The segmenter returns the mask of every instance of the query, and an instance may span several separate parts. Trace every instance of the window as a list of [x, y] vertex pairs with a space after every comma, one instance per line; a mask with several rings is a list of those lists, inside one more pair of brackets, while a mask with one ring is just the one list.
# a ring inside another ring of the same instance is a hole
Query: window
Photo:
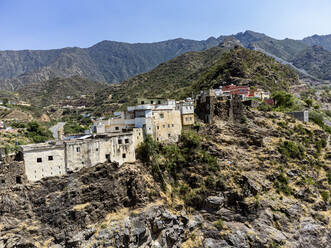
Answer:
[[5, 184], [5, 179], [2, 179], [1, 182], [3, 184]]
[[159, 129], [159, 126], [157, 126], [157, 129]]
[[96, 151], [98, 151], [98, 148], [96, 148]]
[[170, 124], [168, 124], [168, 128], [170, 128]]
[[161, 120], [162, 119], [164, 118], [164, 114], [162, 112], [160, 115]]
[[37, 163], [41, 163], [42, 162], [42, 158], [37, 158]]
[[110, 154], [106, 154], [105, 156], [107, 160], [110, 160]]
[[144, 101], [141, 101], [141, 104], [144, 104]]
[[168, 137], [171, 137], [171, 134], [169, 132]]
[[172, 124], [172, 127], [174, 127], [174, 124]]
[[80, 152], [80, 147], [77, 147], [76, 150], [78, 152]]
[[128, 144], [129, 143], [129, 139], [125, 139], [125, 143]]
[[119, 130], [119, 126], [118, 128], [116, 125], [115, 130]]
[[51, 161], [53, 160], [53, 156], [48, 156], [48, 160]]
[[165, 128], [165, 125], [163, 123], [162, 127]]
[[158, 104], [161, 104], [161, 101], [159, 99]]
[[157, 141], [159, 141], [159, 138], [157, 138]]
[[118, 144], [122, 144], [122, 140], [120, 138], [118, 141]]
[[126, 158], [126, 154], [124, 152], [122, 155], [122, 158]]
[[155, 101], [151, 101], [151, 104], [155, 103], [153, 102]]

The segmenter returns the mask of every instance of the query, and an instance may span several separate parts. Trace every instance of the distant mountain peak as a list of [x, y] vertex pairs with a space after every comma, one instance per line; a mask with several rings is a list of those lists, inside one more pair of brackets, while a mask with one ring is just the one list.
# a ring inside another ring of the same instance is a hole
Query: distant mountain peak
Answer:
[[226, 37], [223, 41], [223, 42], [220, 43], [219, 47], [227, 49], [237, 48], [239, 47], [243, 47], [243, 46], [240, 41], [233, 36], [228, 36], [230, 37]]

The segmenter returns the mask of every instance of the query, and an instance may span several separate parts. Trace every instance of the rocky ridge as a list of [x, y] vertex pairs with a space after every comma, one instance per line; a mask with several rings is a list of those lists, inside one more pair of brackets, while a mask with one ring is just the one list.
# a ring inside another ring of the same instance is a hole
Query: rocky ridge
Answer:
[[232, 122], [218, 117], [213, 125], [201, 125], [198, 138], [192, 133], [185, 135], [177, 145], [156, 145], [157, 152], [151, 160], [124, 165], [118, 168], [116, 164], [103, 164], [60, 178], [49, 178], [31, 185], [19, 185], [0, 191], [0, 247], [184, 247], [319, 247], [326, 247], [331, 243], [330, 222], [330, 175], [331, 165], [329, 153], [330, 147], [328, 135], [317, 126], [312, 124], [304, 124], [284, 114], [244, 109], [245, 119], [237, 118]]

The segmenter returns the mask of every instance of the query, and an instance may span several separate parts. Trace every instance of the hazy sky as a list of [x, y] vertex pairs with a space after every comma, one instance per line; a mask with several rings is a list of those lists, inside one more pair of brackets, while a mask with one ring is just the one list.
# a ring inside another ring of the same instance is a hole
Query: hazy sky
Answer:
[[72, 46], [87, 47], [103, 40], [112, 40], [130, 42], [150, 42], [171, 39], [180, 37], [200, 40], [213, 36], [217, 37], [222, 34], [232, 34], [247, 30], [251, 30], [265, 33], [270, 36], [281, 39], [286, 37], [298, 39], [315, 34], [331, 34], [331, 0], [325, 0], [0, 0], [0, 50], [13, 49], [46, 49]]

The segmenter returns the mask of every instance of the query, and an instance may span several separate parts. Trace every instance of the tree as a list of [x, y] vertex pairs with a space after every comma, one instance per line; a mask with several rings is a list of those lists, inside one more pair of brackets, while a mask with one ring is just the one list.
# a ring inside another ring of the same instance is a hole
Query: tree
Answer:
[[290, 108], [294, 106], [294, 97], [289, 93], [284, 92], [286, 91], [278, 91], [274, 93], [273, 93], [271, 97], [275, 102], [276, 107], [285, 108]]
[[311, 108], [313, 105], [313, 100], [311, 98], [307, 98], [306, 100], [305, 98], [305, 102], [308, 108]]

